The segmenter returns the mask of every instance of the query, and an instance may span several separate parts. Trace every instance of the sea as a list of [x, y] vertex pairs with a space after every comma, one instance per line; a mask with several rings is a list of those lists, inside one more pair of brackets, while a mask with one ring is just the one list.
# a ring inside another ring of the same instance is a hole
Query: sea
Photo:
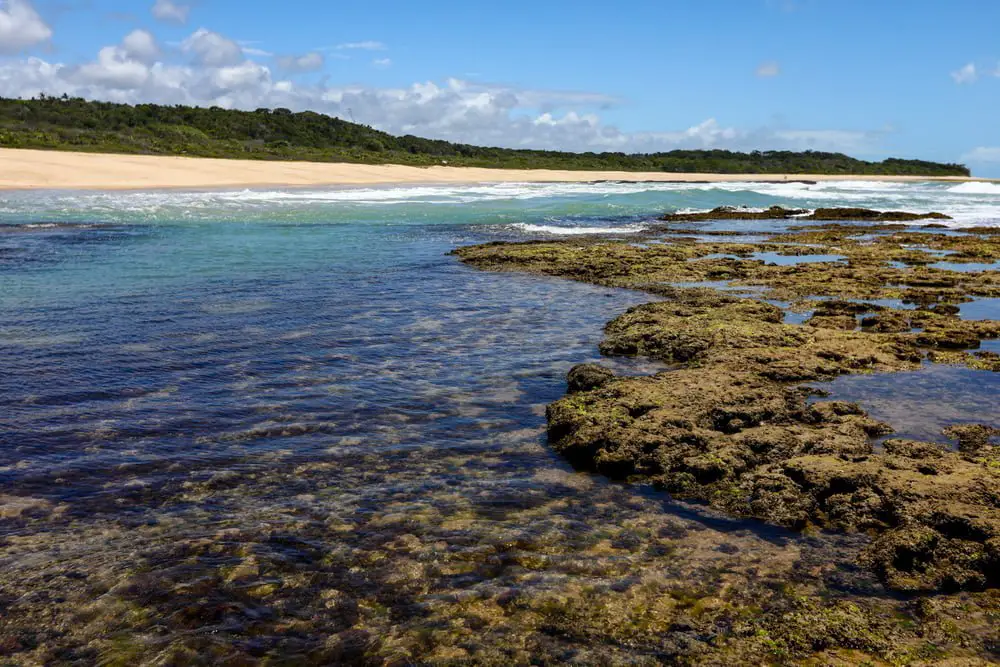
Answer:
[[[771, 554], [851, 548], [849, 538], [807, 538], [725, 517], [572, 469], [545, 445], [545, 405], [564, 395], [566, 371], [580, 362], [599, 361], [624, 374], [649, 374], [660, 368], [644, 359], [601, 359], [597, 349], [605, 322], [653, 296], [539, 276], [485, 272], [466, 267], [448, 252], [467, 243], [563, 238], [596, 233], [621, 236], [647, 229], [661, 213], [733, 206], [849, 206], [948, 213], [951, 227], [1000, 226], [1000, 185], [989, 183], [858, 182], [701, 184], [497, 184], [360, 188], [120, 192], [0, 192], [0, 567], [19, 576], [65, 567], [122, 578], [177, 565], [168, 546], [269, 525], [288, 531], [305, 519], [371, 528], [408, 517], [407, 534], [447, 549], [471, 549], [522, 531], [555, 532], [566, 557], [597, 530], [649, 519], [681, 522], [713, 548], [713, 568], [739, 570], [741, 553]], [[844, 394], [895, 420], [906, 434], [935, 437], [945, 425], [995, 411], [999, 386], [994, 374], [959, 369], [929, 373], [921, 385], [850, 377]], [[551, 571], [519, 586], [538, 591], [573, 576], [573, 569], [553, 562]], [[336, 529], [347, 558], [367, 553], [370, 534]], [[488, 585], [484, 576], [438, 581], [437, 594]], [[654, 553], [638, 550], [634, 568], [665, 567]]]

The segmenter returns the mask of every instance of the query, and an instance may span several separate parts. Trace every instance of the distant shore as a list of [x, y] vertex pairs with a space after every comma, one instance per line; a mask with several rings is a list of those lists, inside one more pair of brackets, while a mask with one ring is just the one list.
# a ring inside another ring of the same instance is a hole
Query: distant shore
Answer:
[[855, 180], [901, 182], [940, 182], [999, 181], [995, 179], [954, 177], [889, 176], [869, 175], [737, 174], [544, 170], [495, 169], [445, 166], [423, 167], [337, 163], [267, 161], [88, 153], [0, 148], [0, 190], [67, 189], [98, 190], [188, 189], [258, 187], [353, 186], [415, 184], [457, 184], [523, 182], [593, 182], [597, 181], [693, 183], [697, 182], [822, 181]]

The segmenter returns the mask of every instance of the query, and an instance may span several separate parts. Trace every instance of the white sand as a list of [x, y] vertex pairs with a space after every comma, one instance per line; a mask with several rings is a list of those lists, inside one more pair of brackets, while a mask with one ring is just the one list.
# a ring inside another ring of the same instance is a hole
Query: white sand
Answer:
[[187, 189], [286, 186], [384, 185], [410, 183], [562, 182], [583, 182], [603, 180], [632, 181], [718, 182], [776, 180], [851, 180], [918, 181], [935, 180], [960, 181], [985, 179], [905, 177], [808, 175], [758, 175], [686, 174], [654, 172], [578, 171], [489, 169], [439, 166], [429, 167], [276, 161], [262, 161], [83, 153], [0, 148], [0, 189], [144, 189], [177, 188]]

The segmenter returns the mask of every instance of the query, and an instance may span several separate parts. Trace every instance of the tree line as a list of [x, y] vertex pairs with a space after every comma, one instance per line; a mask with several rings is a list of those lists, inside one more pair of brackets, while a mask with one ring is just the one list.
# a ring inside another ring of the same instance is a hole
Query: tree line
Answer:
[[0, 146], [96, 152], [272, 160], [296, 160], [427, 166], [445, 163], [455, 166], [741, 174], [821, 174], [967, 176], [971, 173], [964, 165], [892, 158], [877, 162], [859, 160], [840, 153], [779, 151], [678, 150], [646, 154], [571, 152], [475, 146], [408, 135], [395, 136], [370, 127], [310, 111], [296, 113], [284, 108], [251, 111], [148, 104], [130, 105], [42, 95], [31, 100], [0, 98]]

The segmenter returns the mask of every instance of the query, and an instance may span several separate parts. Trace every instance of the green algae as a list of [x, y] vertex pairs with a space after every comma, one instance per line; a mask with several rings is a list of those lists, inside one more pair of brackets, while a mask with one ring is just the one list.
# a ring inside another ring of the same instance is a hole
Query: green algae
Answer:
[[[758, 243], [692, 242], [682, 229], [660, 228], [648, 234], [661, 242], [642, 246], [596, 238], [521, 244], [492, 244], [456, 250], [462, 261], [482, 269], [524, 271], [652, 292], [666, 300], [633, 308], [607, 325], [600, 351], [610, 355], [644, 355], [672, 364], [671, 369], [648, 377], [610, 377], [605, 371], [583, 365], [571, 371], [570, 394], [548, 407], [549, 444], [576, 465], [629, 483], [651, 485], [730, 513], [806, 531], [816, 528], [872, 535], [856, 559], [890, 587], [910, 593], [937, 593], [937, 598], [916, 597], [917, 614], [842, 600], [825, 604], [806, 596], [776, 622], [773, 607], [732, 631], [740, 658], [779, 662], [806, 660], [819, 664], [903, 664], [961, 659], [977, 665], [981, 659], [938, 643], [943, 637], [984, 636], [983, 619], [997, 619], [996, 588], [1000, 583], [1000, 457], [994, 425], [954, 426], [948, 433], [960, 443], [957, 451], [932, 443], [889, 439], [876, 451], [872, 438], [893, 433], [891, 425], [872, 420], [854, 403], [812, 401], [802, 382], [829, 379], [841, 374], [914, 370], [927, 362], [965, 365], [973, 369], [998, 370], [995, 353], [977, 351], [980, 341], [1000, 337], [1000, 321], [963, 321], [956, 306], [975, 297], [996, 295], [1000, 271], [959, 272], [927, 268], [945, 252], [969, 262], [1000, 257], [996, 234], [917, 232], [898, 225], [834, 224], [797, 227]], [[764, 289], [763, 296], [795, 303], [795, 311], [814, 311], [803, 325], [785, 325], [781, 309], [758, 299], [731, 296], [712, 288], [725, 285], [730, 289]], [[847, 261], [777, 266], [751, 258], [757, 252], [843, 255]], [[931, 598], [950, 612], [948, 616], [921, 613]], [[691, 290], [675, 284], [716, 283]], [[988, 591], [972, 598], [960, 589]], [[885, 306], [887, 299], [916, 308]], [[913, 641], [918, 634], [935, 640]]]
[[[916, 240], [913, 233], [895, 231], [866, 245], [849, 239], [859, 227], [839, 225], [781, 235], [781, 253], [814, 253], [816, 245], [847, 257], [847, 264], [825, 262], [782, 267], [744, 259], [688, 260], [713, 253], [749, 254], [776, 248], [777, 244], [659, 244], [641, 248], [618, 242], [562, 242], [481, 246], [457, 251], [464, 261], [485, 268], [528, 270], [604, 284], [648, 289], [667, 300], [633, 308], [606, 326], [603, 354], [647, 356], [682, 367], [647, 378], [601, 379], [548, 408], [550, 444], [576, 464], [617, 479], [653, 483], [678, 497], [703, 501], [730, 512], [800, 529], [810, 525], [853, 531], [874, 531], [881, 537], [863, 559], [891, 585], [905, 590], [996, 586], [1000, 539], [1000, 480], [993, 469], [952, 452], [946, 465], [875, 452], [870, 438], [892, 432], [891, 426], [873, 422], [855, 405], [809, 403], [807, 393], [791, 385], [849, 373], [915, 370], [922, 362], [963, 363], [978, 369], [994, 367], [990, 357], [967, 352], [983, 339], [1000, 337], [1000, 322], [960, 320], [953, 304], [996, 290], [1000, 275], [883, 267]], [[740, 287], [765, 287], [777, 298], [836, 297], [818, 303], [805, 325], [784, 325], [782, 309], [759, 300], [726, 296], [713, 289], [679, 289], [670, 283], [723, 280]], [[996, 253], [995, 237], [923, 235], [927, 244], [957, 252]], [[892, 308], [864, 301], [890, 298], [921, 304], [917, 310]], [[790, 245], [800, 236], [809, 244]]]

